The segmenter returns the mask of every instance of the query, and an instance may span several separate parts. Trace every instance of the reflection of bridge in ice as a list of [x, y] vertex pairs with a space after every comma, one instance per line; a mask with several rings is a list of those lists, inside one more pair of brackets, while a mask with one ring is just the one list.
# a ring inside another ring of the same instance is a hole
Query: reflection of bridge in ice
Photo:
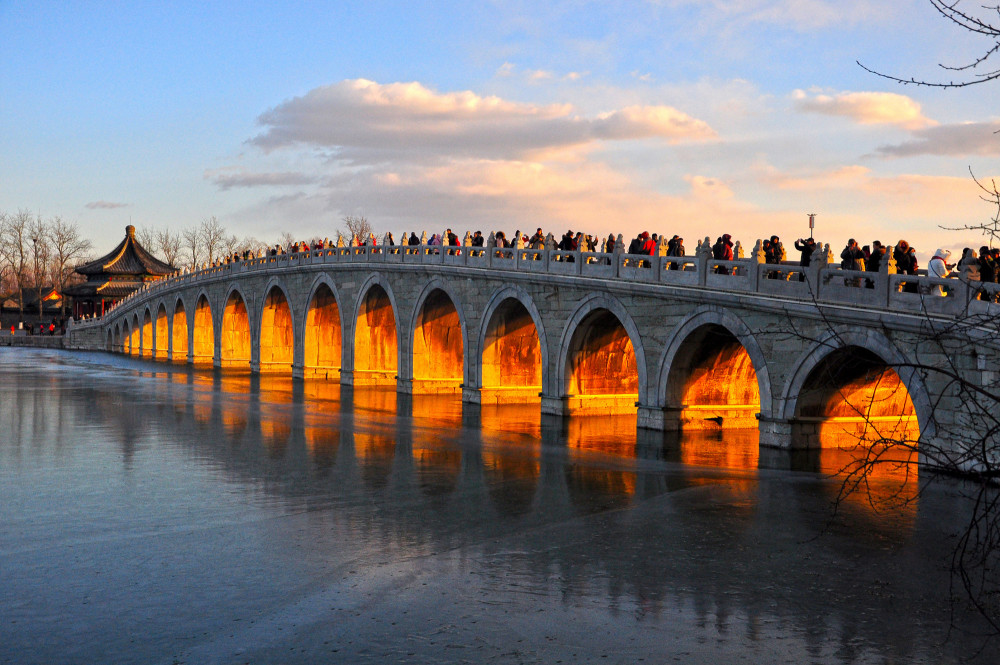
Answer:
[[[75, 325], [69, 332], [68, 345], [172, 360], [339, 381], [346, 385], [388, 385], [405, 394], [460, 392], [468, 403], [539, 402], [542, 413], [636, 413], [640, 427], [666, 430], [759, 427], [765, 446], [813, 445], [828, 438], [829, 428], [859, 431], [874, 424], [883, 434], [932, 436], [940, 423], [956, 418], [962, 407], [944, 379], [918, 372], [913, 365], [954, 365], [973, 375], [987, 368], [962, 339], [945, 349], [925, 341], [924, 328], [985, 307], [967, 282], [891, 274], [891, 264], [880, 273], [849, 273], [815, 257], [811, 267], [766, 265], [760, 258], [716, 262], [704, 249], [691, 257], [637, 257], [542, 250], [417, 247], [337, 248], [230, 263], [163, 280], [135, 294], [100, 320]], [[903, 292], [903, 284], [916, 281], [918, 293]], [[921, 294], [941, 285], [945, 296]]]
[[[105, 382], [106, 396], [81, 420], [111, 424], [132, 418], [139, 451], [150, 446], [150, 432], [166, 432], [219, 481], [248, 491], [247, 501], [275, 506], [291, 515], [307, 513], [359, 549], [422, 559], [455, 550], [499, 577], [516, 577], [523, 593], [557, 581], [562, 601], [641, 605], [645, 614], [672, 613], [692, 602], [711, 621], [713, 617], [761, 619], [760, 631], [776, 617], [833, 642], [873, 641], [887, 630], [885, 620], [862, 620], [860, 611], [895, 618], [890, 607], [902, 597], [925, 597], [929, 580], [944, 579], [929, 551], [943, 543], [906, 544], [936, 512], [876, 513], [864, 502], [842, 506], [838, 522], [845, 526], [816, 539], [829, 524], [829, 506], [838, 482], [814, 477], [807, 482], [760, 477], [757, 466], [786, 466], [797, 453], [771, 451], [769, 460], [758, 459], [754, 433], [727, 438], [724, 446], [618, 425], [611, 419], [541, 418], [537, 407], [461, 405], [455, 397], [398, 394], [388, 390], [222, 372], [194, 372], [167, 368], [143, 389], [155, 391], [155, 403], [167, 407], [143, 412], [128, 405], [149, 403], [146, 394], [122, 398], [115, 385]], [[876, 594], [848, 570], [836, 552], [848, 552], [853, 566], [860, 552], [881, 552], [889, 544], [923, 553], [901, 565], [879, 570], [878, 577], [894, 594]], [[900, 616], [896, 632], [900, 660], [929, 641], [927, 628]], [[792, 597], [817, 585], [829, 590], [820, 613], [804, 618], [798, 602], [774, 602], [788, 588]], [[811, 470], [831, 473], [841, 466], [835, 450], [814, 451]], [[566, 539], [560, 524], [568, 524], [577, 538]], [[912, 475], [903, 482], [907, 492], [917, 490]], [[823, 576], [820, 561], [837, 565]]]

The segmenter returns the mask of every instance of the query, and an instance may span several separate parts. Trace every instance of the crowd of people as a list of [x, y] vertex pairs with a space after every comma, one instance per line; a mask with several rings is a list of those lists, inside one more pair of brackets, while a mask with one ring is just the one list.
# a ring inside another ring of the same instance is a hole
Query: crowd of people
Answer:
[[[663, 240], [657, 233], [641, 232], [624, 247], [618, 247], [615, 233], [603, 239], [582, 232], [566, 231], [557, 242], [540, 227], [531, 235], [517, 231], [510, 240], [503, 231], [496, 231], [493, 235], [496, 248], [511, 248], [519, 237], [523, 246], [535, 250], [551, 248], [568, 252], [613, 253], [617, 250], [629, 255], [650, 256], [656, 255]], [[957, 264], [948, 263], [951, 252], [942, 248], [936, 250], [927, 266], [927, 274], [941, 278], [949, 277], [956, 266], [962, 271], [972, 266], [982, 282], [997, 283], [1000, 279], [1000, 249], [983, 246], [978, 250], [966, 248]], [[861, 272], [879, 272], [889, 248], [876, 239], [869, 245], [860, 246], [852, 237], [840, 254], [842, 269]], [[917, 275], [919, 267], [915, 251], [906, 240], [899, 240], [891, 250], [898, 274]], [[442, 234], [434, 234], [425, 240], [415, 233], [403, 236], [403, 244], [410, 246], [425, 244], [429, 246], [456, 247], [465, 243], [450, 227]], [[308, 242], [295, 242], [288, 245], [277, 244], [262, 254], [272, 256], [333, 248], [338, 245], [328, 238]], [[781, 264], [786, 262], [785, 249], [779, 237], [774, 235], [760, 242], [766, 264]], [[734, 243], [731, 234], [722, 234], [711, 246], [712, 258], [719, 261], [732, 261], [736, 259]], [[800, 254], [799, 266], [808, 268], [818, 247], [813, 237], [796, 239], [794, 247]], [[373, 232], [350, 240], [350, 246], [396, 245], [392, 233], [386, 233], [381, 242]], [[684, 257], [686, 253], [683, 237], [675, 235], [666, 241], [666, 257]], [[256, 254], [249, 250], [212, 262], [216, 264], [256, 258]], [[487, 238], [478, 230], [469, 235], [471, 247], [486, 247]], [[874, 283], [872, 279], [851, 278], [848, 283], [873, 289]], [[904, 291], [916, 291], [918, 285], [914, 281], [904, 283]], [[714, 271], [723, 274], [732, 272], [733, 268], [719, 265]], [[783, 273], [772, 271], [767, 276], [776, 278]], [[672, 262], [669, 269], [675, 269], [679, 266]]]

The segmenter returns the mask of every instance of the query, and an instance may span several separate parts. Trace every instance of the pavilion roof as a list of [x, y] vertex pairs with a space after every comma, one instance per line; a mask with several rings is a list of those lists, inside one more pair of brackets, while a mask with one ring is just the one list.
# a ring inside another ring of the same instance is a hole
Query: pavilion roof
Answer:
[[135, 227], [130, 225], [126, 227], [126, 236], [122, 242], [108, 254], [100, 258], [76, 267], [75, 272], [88, 276], [105, 274], [134, 275], [140, 276], [144, 275], [163, 276], [175, 272], [176, 268], [158, 259], [141, 246], [135, 238]]

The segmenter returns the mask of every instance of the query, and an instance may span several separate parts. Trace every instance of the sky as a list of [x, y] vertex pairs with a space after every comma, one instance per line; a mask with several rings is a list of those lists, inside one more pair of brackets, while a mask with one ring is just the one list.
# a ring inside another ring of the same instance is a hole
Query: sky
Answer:
[[983, 245], [979, 234], [944, 229], [988, 222], [996, 210], [982, 200], [969, 172], [988, 182], [998, 172], [1000, 83], [945, 90], [893, 83], [866, 72], [856, 61], [889, 74], [935, 80], [950, 77], [938, 64], [963, 65], [994, 45], [950, 24], [925, 0], [684, 0], [480, 2], [63, 2], [0, 0], [0, 212], [26, 210], [75, 222], [101, 254], [122, 239], [125, 225], [180, 231], [214, 215], [232, 233], [274, 242], [287, 230], [300, 239], [335, 235], [346, 215], [365, 215], [378, 233], [515, 230], [634, 235], [641, 231], [682, 235], [690, 253], [699, 239], [729, 233], [749, 249], [760, 237], [781, 236], [791, 256], [793, 239], [808, 235], [807, 213], [817, 213], [816, 237], [839, 253], [849, 237], [893, 243], [905, 237], [926, 261], [933, 249]]

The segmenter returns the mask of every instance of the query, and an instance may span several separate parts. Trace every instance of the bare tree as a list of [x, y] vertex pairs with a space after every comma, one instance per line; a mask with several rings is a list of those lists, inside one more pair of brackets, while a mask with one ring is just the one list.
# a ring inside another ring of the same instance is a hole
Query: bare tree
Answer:
[[40, 216], [36, 216], [30, 223], [28, 227], [31, 242], [32, 260], [32, 283], [36, 293], [38, 312], [38, 321], [42, 322], [43, 312], [43, 294], [46, 278], [46, 269], [48, 265], [50, 252], [47, 240], [48, 232], [48, 226]]
[[[76, 224], [64, 221], [61, 217], [56, 216], [48, 223], [46, 238], [52, 254], [52, 275], [54, 284], [61, 295], [74, 275], [73, 266], [84, 259], [91, 249], [91, 240], [82, 237]], [[66, 300], [63, 296], [62, 305], [62, 317], [66, 316]]]
[[[859, 62], [857, 64], [867, 71], [883, 78], [903, 84], [942, 88], [951, 88], [966, 87], [1000, 79], [1000, 69], [991, 68], [992, 60], [1000, 49], [1000, 22], [993, 23], [1000, 18], [1000, 5], [977, 5], [971, 10], [960, 9], [961, 0], [953, 0], [949, 2], [942, 0], [928, 0], [937, 12], [949, 22], [973, 35], [983, 37], [992, 42], [980, 55], [969, 62], [959, 65], [938, 64], [946, 72], [957, 73], [962, 77], [957, 80], [933, 81], [912, 77], [908, 78], [882, 73]], [[986, 18], [986, 13], [993, 17]]]
[[290, 231], [285, 231], [280, 235], [278, 244], [285, 249], [286, 252], [290, 251], [295, 242], [296, 242], [295, 237]]
[[237, 249], [240, 253], [247, 251], [251, 252], [256, 256], [260, 256], [267, 252], [269, 246], [262, 241], [256, 238], [248, 236], [242, 239]]
[[31, 231], [30, 230], [33, 219], [31, 212], [25, 209], [19, 209], [17, 213], [5, 215], [0, 232], [0, 251], [4, 262], [10, 267], [13, 284], [17, 294], [20, 320], [24, 321], [24, 306], [23, 291], [28, 283], [29, 263], [33, 256], [30, 246]]
[[142, 247], [148, 251], [154, 251], [156, 244], [157, 230], [152, 227], [144, 227], [138, 228], [135, 234], [135, 238]]
[[357, 244], [359, 238], [362, 244], [368, 239], [373, 231], [372, 226], [364, 215], [355, 216], [353, 215], [347, 215], [342, 220], [346, 227], [346, 231], [345, 235], [352, 239], [352, 244]]
[[189, 254], [190, 259], [188, 266], [191, 270], [196, 270], [200, 264], [201, 252], [201, 235], [198, 228], [188, 228], [181, 231], [181, 237], [184, 251]]
[[183, 246], [183, 241], [181, 235], [168, 229], [164, 229], [156, 232], [156, 246], [164, 261], [172, 266], [177, 266]]
[[202, 221], [199, 231], [200, 239], [205, 252], [207, 253], [207, 259], [210, 264], [223, 253], [226, 236], [226, 230], [214, 215], [213, 216]]
[[236, 234], [232, 234], [224, 237], [222, 241], [222, 248], [226, 256], [233, 256], [241, 253], [242, 240]]

